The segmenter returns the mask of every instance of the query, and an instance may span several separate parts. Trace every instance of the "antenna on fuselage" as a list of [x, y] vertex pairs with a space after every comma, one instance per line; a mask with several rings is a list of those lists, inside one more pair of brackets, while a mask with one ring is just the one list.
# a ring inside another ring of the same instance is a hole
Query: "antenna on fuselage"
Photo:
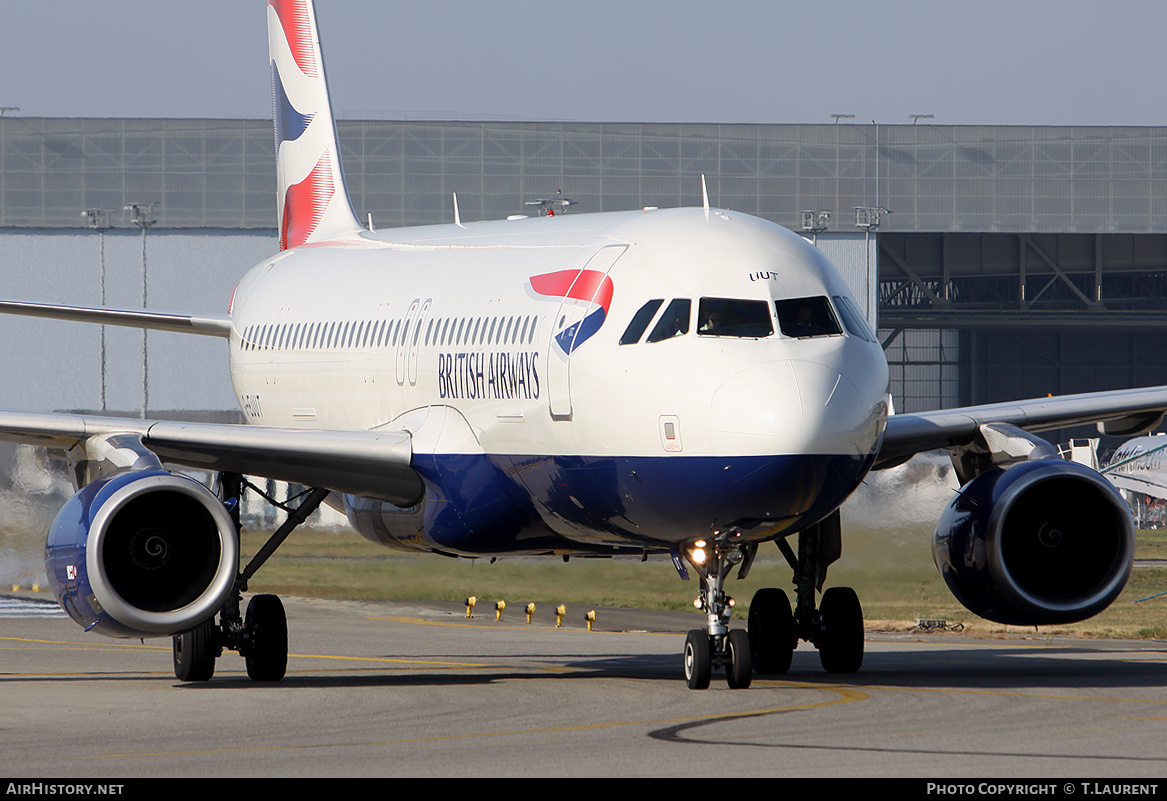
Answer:
[[456, 226], [465, 228], [460, 219], [460, 214], [456, 192], [452, 193], [453, 201], [454, 222]]
[[710, 207], [706, 181], [705, 174], [701, 174], [701, 181], [703, 201], [703, 207], [707, 221], [710, 211]]

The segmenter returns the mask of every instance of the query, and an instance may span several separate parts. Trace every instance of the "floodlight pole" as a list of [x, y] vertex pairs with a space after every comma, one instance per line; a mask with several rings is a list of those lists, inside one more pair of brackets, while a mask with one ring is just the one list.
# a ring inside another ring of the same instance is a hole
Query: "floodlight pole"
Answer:
[[[893, 213], [880, 205], [875, 207], [855, 207], [856, 217], [855, 225], [865, 231], [865, 238], [866, 278], [869, 283], [871, 279], [871, 261], [870, 238], [873, 231], [877, 231], [881, 223], [883, 215]], [[872, 327], [876, 327], [875, 320], [870, 320]]]
[[[90, 227], [98, 232], [99, 240], [100, 286], [100, 304], [103, 308], [106, 304], [106, 278], [104, 244], [104, 232], [110, 228], [109, 219], [110, 211], [102, 209], [88, 209], [81, 212], [81, 216], [85, 219]], [[100, 370], [100, 408], [103, 412], [107, 409], [106, 382], [106, 358], [105, 325], [100, 325], [99, 330]]]
[[[146, 241], [146, 230], [158, 221], [153, 212], [158, 203], [132, 203], [124, 206], [124, 210], [131, 214], [131, 223], [140, 227], [142, 235], [142, 307], [145, 311], [148, 307], [148, 295]], [[140, 414], [141, 419], [146, 419], [148, 407], [148, 346], [147, 329], [143, 328], [142, 337], [142, 398]]]

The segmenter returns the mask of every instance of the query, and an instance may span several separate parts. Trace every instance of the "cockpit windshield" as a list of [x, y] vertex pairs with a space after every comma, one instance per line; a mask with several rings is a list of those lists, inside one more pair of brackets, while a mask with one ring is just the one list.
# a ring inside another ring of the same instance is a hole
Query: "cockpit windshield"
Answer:
[[636, 313], [619, 341], [619, 345], [637, 344], [663, 302], [663, 299], [653, 299], [645, 303]]
[[767, 337], [773, 334], [773, 326], [767, 301], [705, 297], [700, 299], [698, 315], [699, 323], [697, 333], [702, 336], [711, 336], [753, 338]]
[[690, 299], [674, 299], [670, 303], [646, 340], [649, 344], [684, 335], [688, 333], [691, 304]]
[[784, 335], [795, 338], [840, 335], [844, 332], [826, 296], [814, 296], [802, 298], [781, 300], [774, 301], [781, 331]]
[[872, 330], [865, 317], [858, 312], [851, 300], [844, 296], [834, 296], [835, 306], [848, 332], [853, 335], [873, 343], [878, 341], [876, 334]]

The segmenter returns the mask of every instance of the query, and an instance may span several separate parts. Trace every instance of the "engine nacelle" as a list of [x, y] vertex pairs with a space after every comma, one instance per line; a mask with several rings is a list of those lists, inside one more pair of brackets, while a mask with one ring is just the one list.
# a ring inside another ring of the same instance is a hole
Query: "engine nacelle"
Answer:
[[87, 629], [112, 637], [166, 636], [189, 630], [217, 612], [231, 593], [238, 570], [239, 546], [233, 521], [220, 500], [199, 482], [178, 474], [157, 470], [122, 473], [90, 483], [67, 502], [55, 519], [46, 542], [45, 560], [48, 579], [61, 605], [74, 620]]
[[955, 597], [972, 612], [995, 622], [1018, 625], [1062, 624], [1083, 620], [1103, 610], [1119, 595], [1129, 576], [1134, 556], [1134, 528], [1129, 509], [1115, 488], [1100, 474], [1080, 464], [1054, 459], [1044, 459], [986, 472], [966, 484], [948, 506], [937, 525], [933, 548], [934, 560]]

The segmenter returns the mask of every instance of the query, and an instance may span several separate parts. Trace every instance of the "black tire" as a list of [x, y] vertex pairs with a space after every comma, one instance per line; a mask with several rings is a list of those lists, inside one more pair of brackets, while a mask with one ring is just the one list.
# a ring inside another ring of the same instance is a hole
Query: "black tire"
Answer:
[[684, 652], [684, 668], [687, 687], [694, 690], [705, 689], [710, 685], [712, 667], [712, 660], [710, 638], [703, 630], [691, 630], [687, 635]]
[[732, 689], [747, 689], [751, 683], [753, 671], [753, 663], [750, 642], [748, 634], [745, 630], [736, 629], [729, 632], [726, 641], [726, 650], [730, 660], [726, 670], [727, 685]]
[[281, 601], [276, 595], [255, 595], [248, 604], [244, 626], [247, 645], [244, 654], [248, 676], [255, 681], [280, 681], [286, 673], [288, 643], [286, 615]]
[[185, 682], [201, 682], [210, 680], [214, 673], [216, 659], [219, 654], [217, 639], [217, 631], [213, 616], [196, 628], [173, 637], [173, 665], [176, 678]]
[[818, 645], [821, 663], [826, 671], [832, 673], [855, 673], [862, 665], [864, 649], [864, 635], [862, 609], [856, 593], [850, 587], [834, 587], [824, 591], [820, 607], [821, 631]]
[[760, 674], [784, 674], [788, 672], [797, 642], [792, 611], [787, 595], [782, 589], [765, 588], [757, 591], [751, 601], [747, 624], [749, 641], [752, 653], [754, 670]]

